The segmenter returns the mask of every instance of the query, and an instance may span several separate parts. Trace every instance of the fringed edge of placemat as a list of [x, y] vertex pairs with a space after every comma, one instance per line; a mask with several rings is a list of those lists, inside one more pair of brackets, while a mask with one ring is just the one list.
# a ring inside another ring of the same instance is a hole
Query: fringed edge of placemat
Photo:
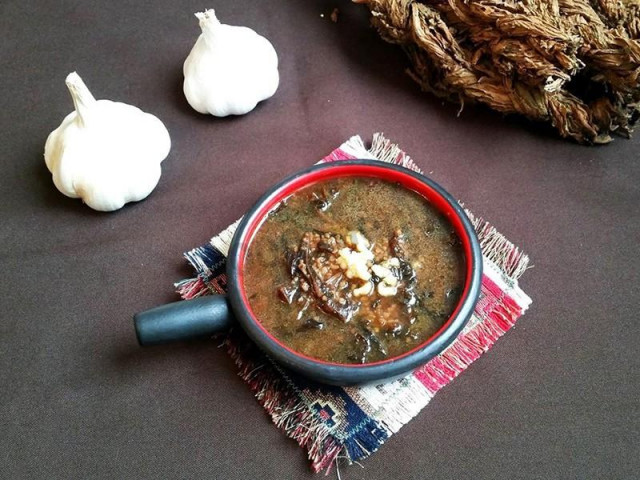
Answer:
[[388, 436], [374, 418], [368, 418], [358, 426], [347, 439], [337, 439], [320, 417], [310, 410], [303, 394], [284, 371], [253, 346], [241, 332], [233, 332], [227, 337], [225, 344], [229, 353], [239, 370], [238, 375], [246, 382], [258, 401], [270, 416], [275, 426], [306, 450], [313, 472], [325, 470], [328, 475], [337, 457], [344, 457], [350, 461], [364, 458], [375, 452], [384, 442]]
[[301, 393], [278, 367], [263, 354], [256, 349], [242, 333], [235, 331], [228, 336], [225, 343], [228, 352], [238, 368], [238, 375], [246, 382], [258, 401], [270, 416], [275, 425], [307, 451], [313, 470], [317, 472], [330, 466], [334, 459], [345, 446], [332, 436], [330, 431], [319, 417], [311, 411], [303, 400]]
[[515, 281], [520, 278], [529, 267], [529, 257], [520, 249], [494, 228], [491, 224], [480, 217], [476, 217], [472, 212], [465, 208], [465, 212], [474, 226], [480, 244], [483, 257], [490, 260], [503, 272], [511, 279]]
[[[224, 342], [227, 350], [239, 369], [238, 374], [247, 384], [276, 426], [306, 450], [315, 472], [324, 470], [328, 473], [337, 458], [345, 458], [351, 462], [368, 456], [376, 451], [389, 436], [372, 417], [346, 438], [336, 438], [320, 417], [309, 409], [303, 394], [281, 369], [271, 361], [238, 330], [231, 332]], [[443, 352], [412, 374], [426, 386], [431, 396], [456, 377], [485, 352], [505, 333], [512, 327], [523, 312], [516, 304], [508, 304], [501, 300], [495, 310], [482, 316], [482, 321], [460, 335], [456, 341]], [[225, 293], [226, 277], [223, 266], [238, 220], [205, 245], [185, 253], [185, 257], [198, 273], [197, 277], [175, 283], [176, 290], [184, 300], [204, 295]], [[529, 257], [487, 222], [465, 209], [478, 235], [484, 259], [488, 261], [505, 284], [512, 287], [529, 266]], [[359, 136], [353, 137], [322, 161], [332, 161], [359, 158], [370, 158], [401, 165], [412, 170], [421, 172], [410, 157], [380, 133], [373, 135], [372, 147], [367, 150]], [[406, 424], [406, 414], [399, 415], [397, 426]], [[401, 427], [391, 429], [395, 433]]]

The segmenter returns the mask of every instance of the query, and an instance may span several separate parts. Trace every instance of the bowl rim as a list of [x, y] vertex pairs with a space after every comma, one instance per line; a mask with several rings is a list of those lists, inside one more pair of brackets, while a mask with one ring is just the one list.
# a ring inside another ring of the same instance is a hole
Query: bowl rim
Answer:
[[[482, 272], [482, 256], [480, 246], [473, 225], [458, 202], [439, 184], [419, 173], [401, 166], [377, 160], [344, 160], [313, 165], [290, 175], [267, 190], [245, 215], [239, 224], [232, 240], [227, 261], [227, 274], [228, 296], [234, 315], [249, 337], [268, 355], [282, 365], [315, 380], [330, 384], [340, 385], [361, 384], [400, 376], [427, 362], [450, 345], [467, 323], [472, 314], [480, 292]], [[281, 201], [300, 189], [317, 182], [345, 176], [369, 176], [386, 180], [398, 181], [407, 188], [416, 191], [449, 218], [462, 242], [466, 265], [465, 286], [455, 310], [439, 330], [420, 345], [398, 356], [372, 363], [358, 364], [344, 364], [329, 362], [307, 356], [288, 347], [267, 331], [253, 313], [243, 288], [243, 266], [246, 253], [255, 234], [267, 216]]]

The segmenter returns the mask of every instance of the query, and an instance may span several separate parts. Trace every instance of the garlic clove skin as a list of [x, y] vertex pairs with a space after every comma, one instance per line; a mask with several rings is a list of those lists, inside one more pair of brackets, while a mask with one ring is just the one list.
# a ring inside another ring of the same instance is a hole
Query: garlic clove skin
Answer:
[[81, 198], [89, 207], [99, 211], [111, 211], [119, 209], [126, 203], [145, 199], [156, 186], [161, 174], [160, 164], [168, 155], [171, 145], [169, 134], [163, 123], [156, 117], [128, 104], [106, 100], [95, 100], [77, 73], [73, 72], [67, 78], [66, 82], [73, 99], [76, 110], [65, 117], [60, 126], [51, 133], [47, 139], [44, 152], [45, 162], [52, 175], [56, 188], [65, 195], [72, 198]]
[[255, 108], [257, 103], [274, 95], [279, 85], [278, 60], [277, 54], [272, 44], [264, 37], [247, 27], [220, 24], [213, 9], [197, 14], [202, 31], [183, 65], [184, 81], [183, 88], [186, 99], [193, 109], [201, 113], [220, 117], [246, 114]]

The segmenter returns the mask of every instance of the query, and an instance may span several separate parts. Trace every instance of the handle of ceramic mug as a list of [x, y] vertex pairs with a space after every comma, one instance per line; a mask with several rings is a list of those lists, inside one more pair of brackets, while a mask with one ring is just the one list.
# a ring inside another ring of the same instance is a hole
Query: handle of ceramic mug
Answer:
[[226, 297], [222, 295], [212, 295], [185, 301], [180, 301], [160, 306], [135, 314], [133, 318], [137, 338], [140, 345], [144, 346], [160, 344], [209, 336], [226, 331], [231, 327], [233, 321]]

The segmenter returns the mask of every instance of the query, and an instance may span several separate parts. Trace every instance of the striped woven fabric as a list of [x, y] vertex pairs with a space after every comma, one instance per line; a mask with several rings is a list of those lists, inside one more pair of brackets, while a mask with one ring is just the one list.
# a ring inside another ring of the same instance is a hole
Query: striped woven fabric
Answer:
[[[307, 450], [313, 469], [317, 471], [330, 468], [338, 457], [357, 461], [370, 455], [425, 407], [438, 390], [450, 382], [496, 342], [529, 307], [531, 300], [518, 286], [518, 279], [527, 268], [529, 258], [486, 222], [466, 211], [475, 227], [482, 248], [484, 269], [480, 299], [468, 324], [460, 335], [446, 350], [406, 377], [375, 386], [341, 388], [317, 384], [283, 369], [271, 361], [237, 328], [228, 335], [224, 343], [239, 369], [239, 374], [246, 382], [275, 424]], [[187, 252], [185, 256], [198, 276], [176, 283], [176, 289], [183, 299], [224, 292], [226, 287], [225, 262], [230, 242], [237, 226], [237, 221], [204, 245]], [[381, 134], [375, 134], [368, 150], [359, 136], [354, 136], [320, 162], [354, 159], [373, 159], [398, 164], [416, 171], [420, 171], [410, 158]]]

